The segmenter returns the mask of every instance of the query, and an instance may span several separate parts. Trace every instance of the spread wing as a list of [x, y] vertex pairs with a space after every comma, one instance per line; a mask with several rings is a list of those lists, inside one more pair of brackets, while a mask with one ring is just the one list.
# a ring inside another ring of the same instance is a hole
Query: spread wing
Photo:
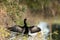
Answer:
[[30, 28], [29, 26], [29, 31], [30, 29], [31, 33], [35, 33], [41, 31], [41, 29], [40, 28], [35, 26], [31, 26]]
[[24, 27], [18, 25], [14, 25], [14, 26], [8, 28], [8, 30], [15, 32], [17, 32], [22, 33], [24, 28]]

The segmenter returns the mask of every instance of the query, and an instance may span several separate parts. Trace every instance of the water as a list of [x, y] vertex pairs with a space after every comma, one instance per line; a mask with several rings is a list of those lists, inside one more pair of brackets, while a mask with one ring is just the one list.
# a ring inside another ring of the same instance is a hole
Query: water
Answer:
[[47, 22], [40, 22], [37, 26], [42, 29], [41, 30], [43, 40], [47, 40], [47, 38], [49, 34], [47, 33], [49, 33], [49, 29], [48, 24]]

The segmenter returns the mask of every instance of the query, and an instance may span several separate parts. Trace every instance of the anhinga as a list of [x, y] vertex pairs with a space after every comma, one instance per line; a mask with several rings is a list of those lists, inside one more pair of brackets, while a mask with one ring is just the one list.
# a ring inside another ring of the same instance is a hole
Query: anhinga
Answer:
[[32, 26], [28, 27], [26, 21], [28, 19], [24, 19], [24, 25], [23, 26], [15, 25], [11, 27], [8, 28], [8, 30], [15, 32], [23, 33], [24, 34], [29, 35], [29, 30], [31, 33], [35, 33], [40, 31], [42, 30], [38, 27]]

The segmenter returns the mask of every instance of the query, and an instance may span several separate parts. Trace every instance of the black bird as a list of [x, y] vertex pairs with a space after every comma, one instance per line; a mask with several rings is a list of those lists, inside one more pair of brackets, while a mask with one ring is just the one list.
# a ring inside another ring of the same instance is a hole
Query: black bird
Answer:
[[24, 19], [24, 25], [22, 26], [18, 25], [14, 25], [14, 26], [8, 28], [8, 30], [15, 32], [22, 33], [28, 35], [30, 34], [28, 34], [30, 30], [31, 33], [35, 33], [40, 31], [42, 30], [38, 27], [32, 26], [28, 27], [26, 21], [28, 19]]

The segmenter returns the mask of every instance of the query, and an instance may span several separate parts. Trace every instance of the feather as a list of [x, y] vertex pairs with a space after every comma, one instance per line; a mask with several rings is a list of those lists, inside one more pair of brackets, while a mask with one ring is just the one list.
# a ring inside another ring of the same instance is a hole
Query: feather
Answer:
[[35, 33], [40, 31], [42, 30], [38, 27], [35, 26], [33, 27], [28, 28], [30, 29], [31, 33]]
[[22, 32], [24, 28], [20, 26], [16, 25], [13, 26], [8, 28], [8, 30], [15, 32], [17, 32], [22, 33]]

